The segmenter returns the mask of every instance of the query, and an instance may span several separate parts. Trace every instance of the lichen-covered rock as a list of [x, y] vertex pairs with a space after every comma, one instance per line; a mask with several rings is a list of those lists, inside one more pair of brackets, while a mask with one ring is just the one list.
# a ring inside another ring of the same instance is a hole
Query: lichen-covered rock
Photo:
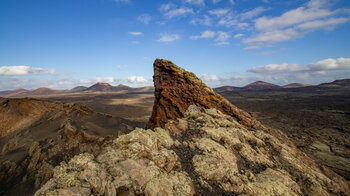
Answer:
[[186, 172], [181, 171], [181, 165], [175, 152], [171, 149], [174, 143], [167, 130], [158, 128], [154, 131], [149, 130], [137, 129], [129, 134], [123, 135], [116, 139], [112, 144], [105, 147], [100, 155], [96, 158], [92, 155], [87, 153], [81, 154], [76, 156], [67, 163], [61, 163], [61, 165], [55, 168], [53, 178], [36, 193], [36, 195], [49, 195], [53, 193], [75, 194], [75, 190], [84, 190], [84, 193], [99, 195], [131, 195], [144, 193], [147, 195], [153, 195], [158, 192], [162, 195], [193, 195], [195, 192], [191, 179]]
[[64, 194], [74, 194], [78, 190], [84, 191], [84, 194], [103, 195], [132, 195], [136, 194], [155, 195], [231, 194], [254, 195], [343, 195], [350, 194], [348, 182], [335, 174], [331, 177], [327, 176], [316, 164], [293, 146], [286, 145], [273, 136], [263, 131], [258, 130], [252, 131], [236, 122], [234, 118], [223, 114], [217, 110], [201, 108], [191, 105], [182, 120], [188, 124], [187, 130], [178, 134], [174, 134], [166, 129], [158, 128], [154, 131], [141, 129], [136, 129], [130, 133], [119, 137], [112, 143], [105, 146], [101, 153], [96, 157], [87, 153], [81, 154], [55, 168], [53, 178], [37, 191], [36, 195]]

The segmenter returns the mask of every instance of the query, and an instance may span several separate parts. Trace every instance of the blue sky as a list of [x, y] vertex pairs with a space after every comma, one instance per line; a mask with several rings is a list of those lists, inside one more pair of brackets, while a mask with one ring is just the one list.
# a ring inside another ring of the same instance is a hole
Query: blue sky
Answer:
[[281, 85], [294, 82], [300, 82], [316, 84], [342, 78], [350, 78], [350, 0], [313, 0], [307, 1], [295, 0], [291, 1], [265, 0], [161, 0], [0, 0], [0, 90], [23, 88], [31, 89], [44, 86], [59, 89], [66, 89], [81, 85], [88, 86], [98, 82], [106, 82], [116, 85], [121, 83], [133, 86], [152, 85], [153, 61], [157, 58], [165, 58], [194, 73], [212, 87], [224, 85], [242, 86], [257, 80], [262, 80]]

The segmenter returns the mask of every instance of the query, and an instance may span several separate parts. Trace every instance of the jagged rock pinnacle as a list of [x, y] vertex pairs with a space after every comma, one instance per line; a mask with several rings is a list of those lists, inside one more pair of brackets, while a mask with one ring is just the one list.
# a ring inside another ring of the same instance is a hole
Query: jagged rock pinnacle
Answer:
[[263, 126], [246, 112], [237, 108], [231, 104], [223, 97], [215, 92], [205, 84], [194, 74], [179, 67], [170, 61], [162, 59], [156, 59], [154, 63], [154, 75], [153, 77], [155, 89], [155, 102], [153, 108], [152, 115], [147, 125], [147, 128], [164, 127], [168, 120], [173, 119], [181, 118], [184, 114], [189, 106], [193, 104], [205, 108], [215, 108], [222, 112], [235, 118], [241, 124], [249, 128], [262, 128]]

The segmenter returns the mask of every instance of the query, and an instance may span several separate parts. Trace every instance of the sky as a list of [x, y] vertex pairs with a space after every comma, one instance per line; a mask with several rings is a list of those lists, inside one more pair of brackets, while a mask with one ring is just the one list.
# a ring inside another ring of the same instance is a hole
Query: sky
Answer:
[[316, 84], [350, 77], [350, 0], [312, 0], [308, 1], [296, 0], [125, 0], [0, 0], [0, 90], [10, 90], [20, 88], [32, 89], [43, 87], [58, 89], [68, 89], [78, 86], [89, 86], [97, 82], [106, 82], [113, 85], [124, 84], [135, 87], [152, 85], [153, 63], [156, 58], [168, 59], [183, 68], [194, 73], [210, 86], [215, 87], [226, 85], [241, 86], [259, 80], [281, 85], [297, 82]]

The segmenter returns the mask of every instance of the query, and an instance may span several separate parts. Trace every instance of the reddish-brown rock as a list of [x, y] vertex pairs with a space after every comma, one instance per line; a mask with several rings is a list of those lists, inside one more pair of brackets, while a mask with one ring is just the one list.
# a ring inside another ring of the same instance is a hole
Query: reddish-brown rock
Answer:
[[147, 128], [164, 127], [168, 120], [173, 119], [181, 118], [189, 106], [193, 104], [205, 108], [215, 108], [226, 114], [235, 118], [238, 122], [247, 127], [252, 128], [264, 128], [258, 121], [251, 117], [251, 115], [244, 111], [230, 104], [227, 100], [217, 93], [215, 92], [200, 80], [196, 75], [191, 72], [187, 72], [170, 61], [162, 59], [156, 59], [154, 63], [154, 77], [153, 77], [155, 89], [155, 102], [153, 108], [152, 115], [147, 125]]

